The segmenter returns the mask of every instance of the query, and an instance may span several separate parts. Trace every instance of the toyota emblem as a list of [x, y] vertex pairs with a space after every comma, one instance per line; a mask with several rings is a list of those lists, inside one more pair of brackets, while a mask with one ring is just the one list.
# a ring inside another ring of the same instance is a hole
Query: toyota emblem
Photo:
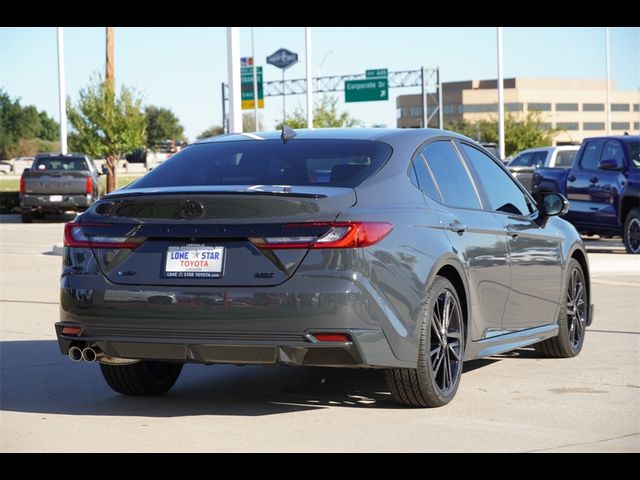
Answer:
[[181, 216], [186, 219], [190, 219], [197, 218], [203, 215], [204, 211], [204, 207], [200, 202], [191, 200], [186, 200], [183, 204], [180, 213]]

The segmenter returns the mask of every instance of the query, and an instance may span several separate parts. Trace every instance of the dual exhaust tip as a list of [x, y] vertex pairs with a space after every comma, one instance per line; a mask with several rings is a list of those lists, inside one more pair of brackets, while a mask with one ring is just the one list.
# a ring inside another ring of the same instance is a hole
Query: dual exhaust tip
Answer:
[[98, 353], [94, 349], [90, 347], [86, 347], [82, 349], [76, 346], [72, 346], [68, 351], [68, 355], [71, 360], [75, 362], [79, 362], [83, 360], [89, 363], [94, 363], [98, 357]]

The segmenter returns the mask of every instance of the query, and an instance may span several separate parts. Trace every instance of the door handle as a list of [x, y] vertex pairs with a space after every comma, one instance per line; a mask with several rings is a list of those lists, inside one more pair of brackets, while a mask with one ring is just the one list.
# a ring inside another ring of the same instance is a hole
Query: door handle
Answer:
[[599, 179], [597, 178], [599, 177], [594, 176], [592, 178], [591, 176], [590, 182], [595, 184], [596, 183], [597, 183]]
[[568, 181], [572, 182], [576, 180], [576, 179], [575, 175], [571, 175], [569, 176], [568, 177]]
[[510, 225], [508, 225], [505, 229], [507, 233], [513, 240], [517, 240], [519, 236], [519, 233], [514, 226]]
[[448, 229], [453, 232], [457, 233], [461, 235], [467, 230], [467, 226], [457, 221], [456, 221], [449, 223]]

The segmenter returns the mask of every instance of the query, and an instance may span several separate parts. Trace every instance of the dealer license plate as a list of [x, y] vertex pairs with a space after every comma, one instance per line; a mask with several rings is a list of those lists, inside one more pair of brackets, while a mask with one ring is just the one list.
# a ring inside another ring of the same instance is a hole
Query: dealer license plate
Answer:
[[53, 202], [61, 202], [62, 200], [62, 195], [50, 195], [50, 201]]
[[225, 248], [221, 246], [195, 245], [188, 245], [184, 246], [170, 246], [167, 251], [165, 263], [164, 276], [170, 278], [217, 278], [222, 277], [223, 273]]

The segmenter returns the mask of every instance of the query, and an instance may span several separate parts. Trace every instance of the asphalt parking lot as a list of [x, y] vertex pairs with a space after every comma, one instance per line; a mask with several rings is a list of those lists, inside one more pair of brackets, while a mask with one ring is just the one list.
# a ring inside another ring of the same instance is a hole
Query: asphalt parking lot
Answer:
[[640, 256], [627, 256], [618, 240], [588, 241], [596, 318], [588, 331], [583, 352], [574, 359], [538, 359], [531, 348], [466, 364], [456, 400], [441, 409], [406, 409], [393, 403], [379, 371], [187, 365], [175, 387], [165, 396], [156, 398], [127, 398], [110, 391], [95, 364], [75, 364], [59, 353], [53, 327], [58, 315], [58, 281], [61, 257], [51, 254], [51, 246], [62, 239], [62, 218], [28, 225], [20, 224], [17, 216], [0, 215], [0, 452], [150, 451], [262, 451], [277, 452], [310, 451], [357, 452], [387, 451], [606, 452], [640, 452]]

